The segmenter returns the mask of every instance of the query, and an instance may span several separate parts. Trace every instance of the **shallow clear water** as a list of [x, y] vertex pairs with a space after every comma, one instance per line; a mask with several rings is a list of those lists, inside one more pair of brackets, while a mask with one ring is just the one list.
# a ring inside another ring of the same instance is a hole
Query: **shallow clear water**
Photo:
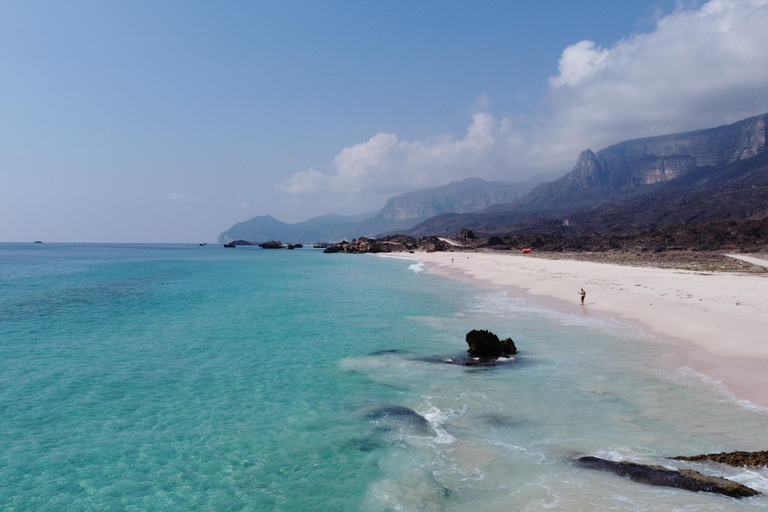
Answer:
[[[768, 412], [735, 398], [715, 382], [688, 369], [664, 370], [655, 361], [660, 347], [640, 332], [614, 321], [549, 312], [524, 299], [507, 297], [503, 290], [476, 288], [429, 274], [412, 261], [352, 255], [325, 255], [316, 250], [270, 251], [251, 247], [118, 245], [0, 244], [0, 509], [7, 510], [449, 510], [748, 510], [768, 508], [765, 497], [741, 500], [640, 485], [615, 476], [575, 468], [566, 461], [583, 453], [717, 472], [768, 493], [768, 472], [669, 462], [663, 456], [766, 448]], [[464, 334], [472, 328], [485, 328], [514, 339], [521, 353], [509, 364], [493, 368], [468, 368], [440, 362], [465, 351]]]

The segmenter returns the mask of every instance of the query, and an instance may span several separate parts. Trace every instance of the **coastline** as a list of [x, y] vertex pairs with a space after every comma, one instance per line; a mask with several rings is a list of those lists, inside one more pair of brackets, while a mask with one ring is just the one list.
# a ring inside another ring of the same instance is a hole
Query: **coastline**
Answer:
[[[719, 381], [737, 397], [768, 408], [768, 277], [724, 272], [701, 272], [660, 268], [628, 266], [561, 259], [548, 259], [504, 253], [466, 252], [421, 252], [402, 256], [423, 261], [434, 273], [482, 284], [508, 288], [510, 293], [528, 296], [552, 309], [574, 314], [614, 317], [624, 322], [640, 326], [645, 333], [653, 336], [665, 347], [660, 366], [688, 367]], [[585, 305], [581, 306], [578, 292], [583, 287], [587, 293]]]

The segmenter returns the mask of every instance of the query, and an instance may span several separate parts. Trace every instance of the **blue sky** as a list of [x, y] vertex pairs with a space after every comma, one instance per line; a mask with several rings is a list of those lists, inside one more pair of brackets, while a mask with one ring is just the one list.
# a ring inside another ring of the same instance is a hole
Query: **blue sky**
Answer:
[[0, 2], [0, 241], [209, 242], [236, 222], [267, 213], [290, 223], [325, 213], [353, 214], [377, 209], [392, 195], [471, 176], [515, 182], [542, 171], [569, 171], [582, 149], [598, 149], [627, 138], [714, 126], [768, 111], [768, 2], [764, 0], [718, 0], [681, 3], [663, 0], [510, 2], [473, 2], [155, 2]]

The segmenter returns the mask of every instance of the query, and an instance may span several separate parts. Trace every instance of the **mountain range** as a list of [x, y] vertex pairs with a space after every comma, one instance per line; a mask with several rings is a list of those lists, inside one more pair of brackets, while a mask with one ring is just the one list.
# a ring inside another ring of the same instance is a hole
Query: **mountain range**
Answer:
[[762, 114], [727, 126], [621, 142], [595, 153], [588, 149], [580, 154], [572, 171], [555, 181], [539, 185], [526, 195], [512, 202], [494, 205], [476, 214], [452, 214], [435, 216], [408, 231], [413, 236], [454, 234], [462, 229], [471, 229], [483, 234], [549, 233], [578, 234], [596, 231], [611, 233], [627, 233], [633, 230], [679, 223], [703, 222], [717, 220], [752, 220], [768, 218], [768, 114]]
[[235, 240], [260, 241], [277, 240], [299, 242], [331, 242], [363, 236], [374, 236], [382, 234], [405, 231], [434, 216], [449, 213], [467, 213], [478, 212], [495, 204], [511, 202], [522, 197], [536, 186], [553, 175], [541, 175], [522, 182], [508, 183], [471, 178], [437, 187], [410, 192], [390, 198], [381, 210], [353, 216], [325, 215], [294, 224], [284, 223], [268, 215], [255, 217], [234, 225], [218, 237], [219, 244]]
[[468, 228], [481, 235], [544, 233], [575, 235], [596, 232], [621, 235], [674, 224], [768, 219], [768, 114], [762, 114], [726, 126], [620, 142], [597, 152], [587, 149], [580, 154], [573, 169], [567, 174], [540, 175], [525, 182], [507, 183], [470, 178], [439, 187], [406, 193], [389, 199], [381, 210], [355, 216], [326, 215], [295, 224], [283, 223], [267, 215], [236, 224], [219, 236], [220, 243], [238, 239], [251, 241], [282, 240], [300, 242], [326, 242], [399, 233], [415, 236], [450, 236]]

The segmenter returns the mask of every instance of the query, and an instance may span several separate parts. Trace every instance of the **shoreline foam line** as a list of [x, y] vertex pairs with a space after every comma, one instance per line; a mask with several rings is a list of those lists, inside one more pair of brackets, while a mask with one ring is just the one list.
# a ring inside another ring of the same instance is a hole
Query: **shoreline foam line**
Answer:
[[[526, 295], [554, 310], [590, 316], [610, 316], [642, 327], [647, 334], [652, 334], [667, 347], [660, 366], [690, 367], [721, 382], [738, 397], [768, 408], [768, 277], [718, 272], [708, 273], [647, 267], [639, 267], [568, 260], [554, 260], [500, 253], [469, 252], [419, 253], [402, 256], [424, 262], [436, 273], [481, 284], [510, 288], [510, 293]], [[578, 292], [583, 287], [587, 293], [586, 305], [581, 306]]]

